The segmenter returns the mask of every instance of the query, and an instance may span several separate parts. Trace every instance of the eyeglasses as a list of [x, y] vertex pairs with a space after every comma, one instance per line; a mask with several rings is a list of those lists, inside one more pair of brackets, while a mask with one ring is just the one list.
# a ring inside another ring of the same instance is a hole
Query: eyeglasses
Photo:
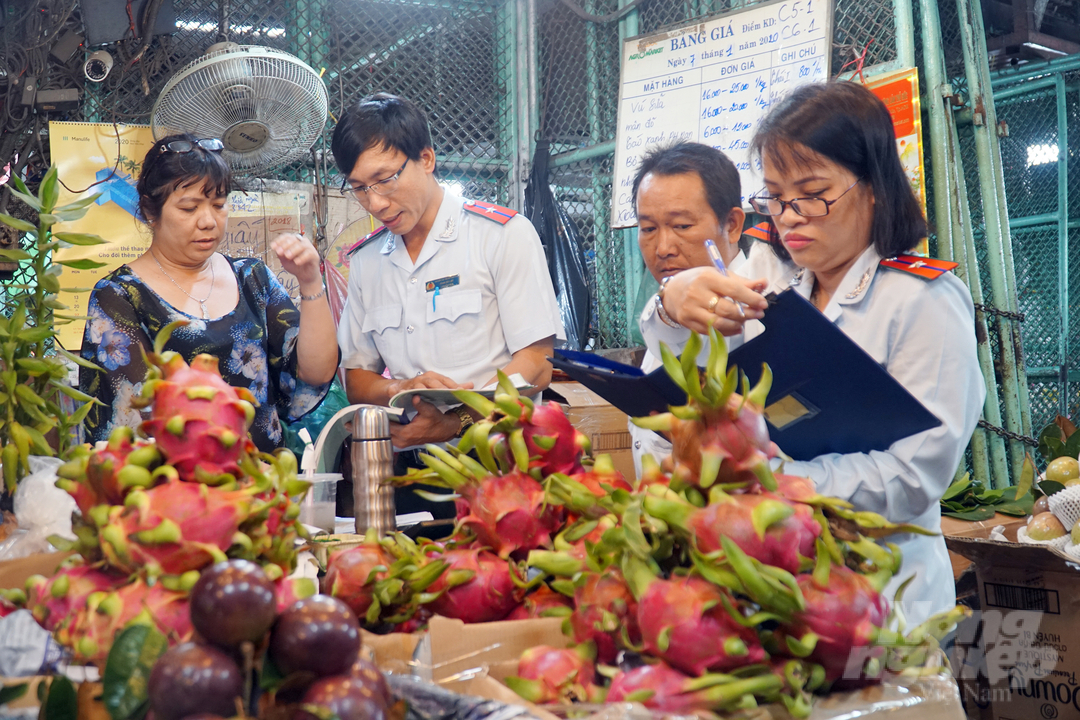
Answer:
[[769, 216], [781, 216], [788, 205], [799, 215], [805, 217], [819, 217], [828, 215], [831, 206], [837, 202], [862, 180], [858, 179], [835, 199], [827, 200], [820, 198], [797, 198], [787, 201], [775, 197], [755, 195], [750, 198], [750, 203], [756, 212]]
[[396, 173], [382, 180], [367, 186], [354, 186], [350, 185], [347, 178], [343, 181], [342, 188], [342, 192], [350, 191], [354, 194], [358, 201], [363, 201], [369, 191], [381, 196], [389, 196], [397, 190], [399, 178], [410, 160], [407, 157], [405, 161]]
[[175, 140], [161, 146], [159, 152], [164, 153], [185, 153], [192, 152], [197, 147], [204, 150], [214, 152], [219, 152], [223, 150], [224, 146], [221, 140], [216, 138], [206, 138], [193, 141], [181, 140]]

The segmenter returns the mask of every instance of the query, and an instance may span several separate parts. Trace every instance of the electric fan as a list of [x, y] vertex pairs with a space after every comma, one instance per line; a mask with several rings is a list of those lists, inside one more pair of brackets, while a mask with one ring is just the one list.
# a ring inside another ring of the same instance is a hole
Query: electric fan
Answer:
[[275, 49], [258, 46], [241, 46], [230, 43], [222, 49], [214, 49], [186, 66], [168, 82], [154, 105], [151, 123], [155, 140], [184, 131], [201, 138], [220, 138], [225, 146], [223, 157], [234, 171], [255, 172], [296, 161], [305, 155], [323, 131], [328, 111], [328, 93], [317, 72], [295, 56]]

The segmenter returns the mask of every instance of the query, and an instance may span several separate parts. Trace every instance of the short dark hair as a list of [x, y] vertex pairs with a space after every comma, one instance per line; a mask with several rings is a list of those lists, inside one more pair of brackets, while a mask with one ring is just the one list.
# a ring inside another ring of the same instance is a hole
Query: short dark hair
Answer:
[[348, 107], [337, 124], [333, 133], [331, 147], [339, 171], [346, 176], [351, 173], [360, 155], [378, 144], [385, 150], [399, 149], [409, 160], [418, 160], [423, 149], [433, 147], [426, 114], [416, 104], [406, 98], [380, 92], [365, 97]]
[[[229, 167], [219, 152], [207, 150], [196, 144], [200, 138], [184, 133], [161, 138], [154, 144], [145, 156], [137, 183], [140, 219], [151, 223], [160, 217], [163, 206], [170, 195], [178, 188], [193, 185], [201, 181], [204, 194], [225, 198], [233, 187], [233, 177]], [[194, 148], [188, 152], [170, 152], [165, 150], [165, 146], [175, 141], [188, 141]]]
[[[918, 200], [900, 162], [892, 119], [884, 103], [862, 85], [846, 81], [805, 84], [784, 97], [763, 119], [751, 143], [751, 153], [759, 159], [765, 156], [785, 170], [785, 155], [797, 164], [810, 164], [812, 160], [800, 148], [805, 148], [842, 166], [869, 185], [874, 194], [874, 214], [871, 230], [872, 243], [880, 256], [889, 257], [910, 250], [928, 233], [928, 227]], [[790, 256], [780, 242], [769, 243], [777, 255], [786, 261]]]
[[724, 153], [710, 146], [692, 142], [681, 142], [670, 146], [654, 148], [646, 154], [633, 179], [632, 192], [635, 213], [637, 209], [637, 196], [640, 184], [645, 176], [650, 173], [667, 176], [696, 173], [703, 183], [708, 203], [719, 221], [726, 221], [733, 207], [741, 207], [741, 181], [736, 167]]

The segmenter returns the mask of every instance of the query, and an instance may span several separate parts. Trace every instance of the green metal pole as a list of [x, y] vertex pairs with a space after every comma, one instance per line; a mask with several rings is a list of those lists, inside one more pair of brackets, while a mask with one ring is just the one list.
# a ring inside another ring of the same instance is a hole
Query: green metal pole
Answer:
[[515, 99], [517, 84], [516, 33], [516, 0], [504, 0], [496, 12], [497, 35], [495, 65], [497, 69], [497, 85], [496, 90], [499, 100], [500, 156], [509, 162], [510, 166], [506, 175], [505, 186], [506, 197], [503, 201], [511, 205], [519, 196], [520, 159], [519, 154], [517, 110]]
[[[1000, 173], [1000, 151], [996, 144], [997, 123], [993, 97], [989, 92], [988, 59], [983, 36], [981, 7], [972, 5], [970, 0], [957, 0], [963, 53], [971, 105], [977, 113], [973, 124], [991, 290], [992, 304], [1016, 312], [1015, 285], [1010, 285], [1011, 243], [1007, 231], [1007, 213], [1001, 211], [1006, 206], [1003, 177]], [[1006, 430], [1022, 434], [1031, 431], [1023, 423], [1020, 386], [1022, 374], [1019, 334], [1014, 321], [999, 315], [996, 319], [999, 333], [1000, 369]], [[1026, 449], [1020, 440], [1009, 440], [1012, 476], [1019, 477]], [[981, 108], [982, 118], [977, 117]]]
[[914, 43], [915, 33], [914, 29], [912, 0], [893, 0], [894, 21], [896, 33], [897, 64], [902, 68], [915, 67], [915, 48]]
[[[960, 263], [960, 276], [966, 280], [976, 302], [982, 297], [977, 265], [971, 257], [971, 264], [963, 238], [966, 226], [961, 224], [961, 208], [966, 208], [962, 166], [953, 164], [957, 157], [954, 126], [948, 99], [953, 93], [947, 82], [941, 44], [941, 32], [937, 0], [920, 0], [926, 103], [930, 120], [930, 143], [932, 166], [934, 174], [934, 202], [939, 254]], [[991, 457], [999, 475], [1008, 471], [1004, 445], [1000, 438], [989, 438], [984, 430], [976, 429], [971, 440], [974, 477], [988, 487], [992, 486]], [[990, 355], [984, 317], [976, 315], [978, 355], [987, 390], [984, 413], [988, 419], [998, 413], [996, 376]]]
[[[618, 319], [620, 306], [623, 302], [616, 301], [621, 289], [615, 276], [616, 268], [614, 241], [608, 220], [610, 208], [597, 202], [604, 194], [604, 184], [600, 176], [598, 162], [590, 162], [587, 169], [592, 202], [597, 300], [597, 314], [601, 347], [605, 343], [620, 337]], [[589, 137], [594, 143], [600, 138], [599, 49], [596, 23], [586, 22], [585, 34], [586, 84], [586, 115]], [[595, 12], [595, 2], [589, 0], [584, 4], [587, 12]]]
[[[619, 239], [622, 243], [624, 252], [624, 278], [626, 325], [625, 337], [627, 346], [634, 345], [633, 332], [637, 322], [637, 315], [635, 305], [639, 288], [644, 277], [645, 265], [638, 245], [636, 228], [629, 228], [618, 231]], [[620, 58], [622, 54], [623, 41], [639, 34], [639, 15], [636, 8], [619, 20], [619, 42], [618, 46]], [[619, 0], [618, 4], [620, 8], [625, 7], [629, 0]], [[614, 151], [614, 142], [612, 142], [612, 151]], [[702, 0], [704, 5], [709, 0]]]
[[531, 106], [529, 80], [528, 38], [529, 30], [527, 0], [514, 0], [516, 15], [516, 49], [522, 50], [514, 53], [516, 78], [514, 105], [516, 110], [517, 130], [517, 150], [518, 194], [514, 199], [518, 210], [524, 209], [524, 191], [527, 183], [528, 171], [531, 162], [530, 143], [531, 132], [530, 128]]
[[[1059, 278], [1059, 306], [1061, 310], [1060, 357], [1062, 366], [1067, 365], [1070, 357], [1069, 350], [1070, 316], [1069, 293], [1069, 197], [1068, 172], [1069, 160], [1067, 99], [1064, 75], [1059, 72], [1055, 77], [1058, 132], [1058, 222]], [[1059, 399], [1059, 414], [1068, 417], [1068, 377], [1063, 372], [1060, 386]]]

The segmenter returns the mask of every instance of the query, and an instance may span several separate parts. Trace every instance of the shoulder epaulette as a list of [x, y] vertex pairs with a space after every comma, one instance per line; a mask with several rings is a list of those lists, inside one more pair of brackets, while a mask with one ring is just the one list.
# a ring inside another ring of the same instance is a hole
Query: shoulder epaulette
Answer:
[[927, 280], [933, 280], [958, 267], [959, 263], [932, 258], [912, 255], [898, 255], [892, 258], [885, 258], [879, 263], [883, 266], [903, 271], [920, 277]]
[[771, 223], [768, 221], [764, 221], [744, 230], [743, 234], [750, 237], [767, 242], [770, 241], [772, 233]]
[[469, 212], [497, 222], [502, 225], [506, 224], [519, 213], [511, 209], [480, 201], [465, 200], [464, 205], [464, 209]]
[[346, 256], [350, 256], [362, 247], [384, 233], [388, 229], [384, 226], [380, 226], [368, 235], [358, 241], [346, 250]]

